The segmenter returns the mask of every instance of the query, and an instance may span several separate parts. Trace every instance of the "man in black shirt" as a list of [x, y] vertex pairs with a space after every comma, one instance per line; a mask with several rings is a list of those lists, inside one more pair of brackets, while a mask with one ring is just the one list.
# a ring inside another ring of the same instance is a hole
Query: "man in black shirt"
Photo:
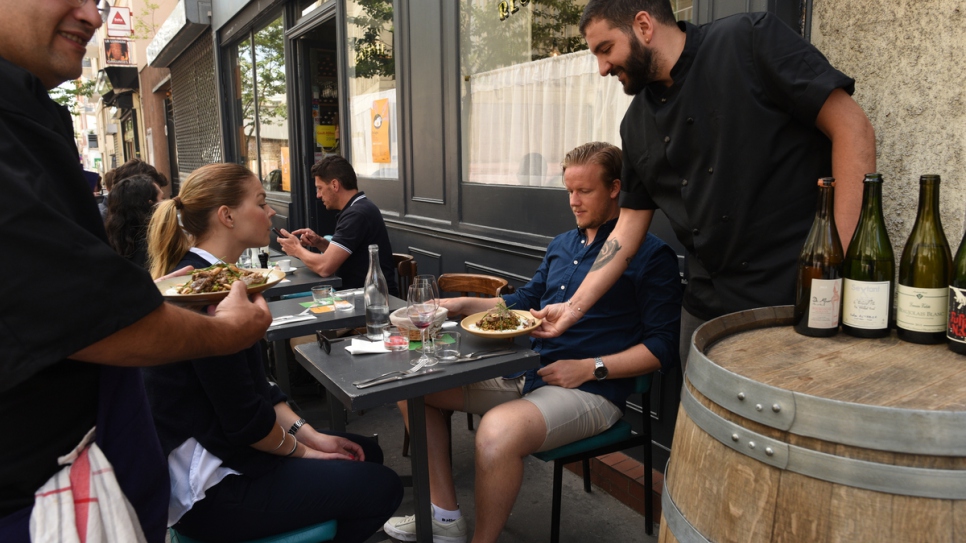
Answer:
[[[327, 209], [340, 211], [331, 242], [308, 228], [298, 229], [290, 234], [284, 230], [278, 240], [283, 251], [302, 260], [308, 267], [321, 276], [325, 277], [337, 274], [342, 280], [343, 288], [357, 288], [363, 286], [369, 267], [368, 245], [378, 245], [380, 264], [391, 295], [398, 295], [393, 264], [392, 251], [386, 226], [378, 207], [367, 198], [364, 192], [358, 190], [357, 177], [351, 165], [345, 158], [333, 155], [320, 160], [311, 169], [318, 197]], [[309, 251], [304, 247], [314, 247], [323, 252], [318, 254]]]
[[536, 314], [547, 319], [534, 336], [555, 337], [583, 316], [623, 271], [646, 233], [655, 209], [662, 208], [687, 252], [688, 284], [682, 306], [681, 359], [685, 362], [692, 331], [702, 322], [726, 313], [755, 307], [793, 303], [797, 257], [813, 218], [817, 178], [831, 174], [837, 178], [835, 212], [841, 240], [847, 246], [858, 219], [863, 174], [875, 170], [875, 142], [872, 127], [861, 108], [850, 97], [855, 82], [833, 68], [820, 52], [771, 15], [758, 13], [732, 16], [701, 27], [676, 22], [668, 0], [591, 0], [585, 8], [580, 28], [598, 61], [601, 76], [616, 75], [627, 93], [636, 95], [621, 124], [624, 161], [620, 219], [589, 275], [567, 304], [555, 304]]
[[0, 432], [0, 541], [11, 543], [29, 540], [28, 526], [36, 491], [61, 469], [57, 458], [70, 453], [96, 424], [96, 443], [106, 457], [149, 542], [164, 541], [169, 486], [166, 466], [144, 396], [139, 367], [238, 351], [261, 338], [272, 318], [262, 298], [250, 303], [239, 283], [211, 317], [167, 304], [146, 272], [118, 255], [110, 248], [96, 204], [81, 169], [68, 110], [52, 101], [46, 91], [79, 75], [87, 43], [103, 21], [95, 0], [42, 0], [26, 3], [0, 0], [0, 175], [5, 193], [0, 200], [0, 234], [5, 252], [22, 265], [4, 276], [0, 308]]

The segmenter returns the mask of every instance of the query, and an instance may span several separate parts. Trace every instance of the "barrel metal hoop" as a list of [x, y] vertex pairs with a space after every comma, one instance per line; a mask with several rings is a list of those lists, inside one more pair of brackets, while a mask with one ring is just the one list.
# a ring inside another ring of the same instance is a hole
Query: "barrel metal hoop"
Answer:
[[732, 372], [719, 366], [711, 361], [692, 343], [688, 361], [687, 376], [690, 383], [701, 393], [717, 404], [740, 416], [779, 430], [790, 430], [795, 422], [796, 411], [795, 396], [792, 392], [763, 384]]
[[687, 519], [681, 512], [673, 500], [670, 493], [667, 476], [665, 477], [661, 500], [664, 519], [667, 523], [667, 527], [679, 543], [712, 543], [708, 539], [703, 536]]
[[687, 379], [701, 394], [735, 414], [770, 427], [800, 435], [868, 449], [920, 455], [961, 456], [966, 448], [966, 432], [962, 431], [966, 418], [963, 412], [903, 409], [851, 403], [794, 392], [764, 384], [732, 372], [711, 361], [704, 353], [717, 341], [738, 332], [791, 323], [792, 310], [791, 305], [745, 311], [714, 319], [699, 327], [693, 334], [687, 368]]
[[757, 433], [725, 419], [710, 410], [697, 400], [686, 385], [682, 392], [682, 407], [694, 423], [705, 432], [724, 445], [768, 465], [825, 481], [857, 488], [886, 493], [937, 499], [966, 500], [966, 470], [950, 470], [908, 467], [865, 461], [828, 454], [789, 444]]

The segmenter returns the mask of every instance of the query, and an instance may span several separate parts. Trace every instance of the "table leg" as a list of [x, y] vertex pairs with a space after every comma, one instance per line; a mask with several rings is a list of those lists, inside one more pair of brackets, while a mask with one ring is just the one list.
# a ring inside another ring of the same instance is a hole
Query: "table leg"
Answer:
[[288, 363], [287, 348], [288, 350], [287, 340], [279, 340], [273, 342], [273, 348], [275, 352], [275, 381], [281, 389], [287, 396], [291, 397], [291, 387], [288, 367]]
[[410, 456], [411, 460], [416, 521], [416, 541], [433, 542], [431, 501], [430, 495], [425, 407], [423, 397], [418, 397], [407, 400], [409, 416], [410, 442]]
[[344, 405], [330, 392], [326, 390], [325, 392], [327, 399], [329, 410], [329, 426], [330, 430], [338, 432], [346, 432], [346, 415]]

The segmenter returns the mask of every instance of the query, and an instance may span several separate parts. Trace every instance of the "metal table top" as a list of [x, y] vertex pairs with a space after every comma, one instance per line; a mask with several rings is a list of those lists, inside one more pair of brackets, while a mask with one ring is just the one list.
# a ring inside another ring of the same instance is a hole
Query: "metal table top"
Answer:
[[539, 366], [539, 355], [530, 349], [528, 340], [524, 338], [518, 341], [481, 338], [463, 331], [461, 350], [465, 353], [476, 351], [509, 347], [517, 350], [513, 354], [468, 362], [450, 363], [440, 363], [432, 367], [444, 371], [424, 376], [358, 390], [351, 382], [376, 376], [392, 370], [404, 370], [410, 367], [410, 360], [419, 357], [419, 351], [409, 351], [378, 354], [351, 355], [344, 349], [349, 340], [333, 344], [331, 354], [326, 355], [315, 342], [296, 346], [296, 358], [323, 386], [350, 410], [357, 411], [457, 387], [467, 384]]

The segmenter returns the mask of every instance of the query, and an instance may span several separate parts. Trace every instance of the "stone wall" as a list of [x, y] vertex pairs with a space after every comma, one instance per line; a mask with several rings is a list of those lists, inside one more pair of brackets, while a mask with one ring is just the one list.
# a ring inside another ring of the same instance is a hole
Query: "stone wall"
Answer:
[[813, 0], [812, 41], [836, 67], [856, 80], [855, 98], [867, 113], [876, 131], [878, 171], [884, 175], [884, 212], [897, 259], [916, 218], [919, 176], [928, 173], [942, 174], [941, 203], [942, 223], [954, 254], [963, 236], [966, 211], [966, 32], [966, 2], [959, 0], [898, 0], [886, 2], [863, 0]]

